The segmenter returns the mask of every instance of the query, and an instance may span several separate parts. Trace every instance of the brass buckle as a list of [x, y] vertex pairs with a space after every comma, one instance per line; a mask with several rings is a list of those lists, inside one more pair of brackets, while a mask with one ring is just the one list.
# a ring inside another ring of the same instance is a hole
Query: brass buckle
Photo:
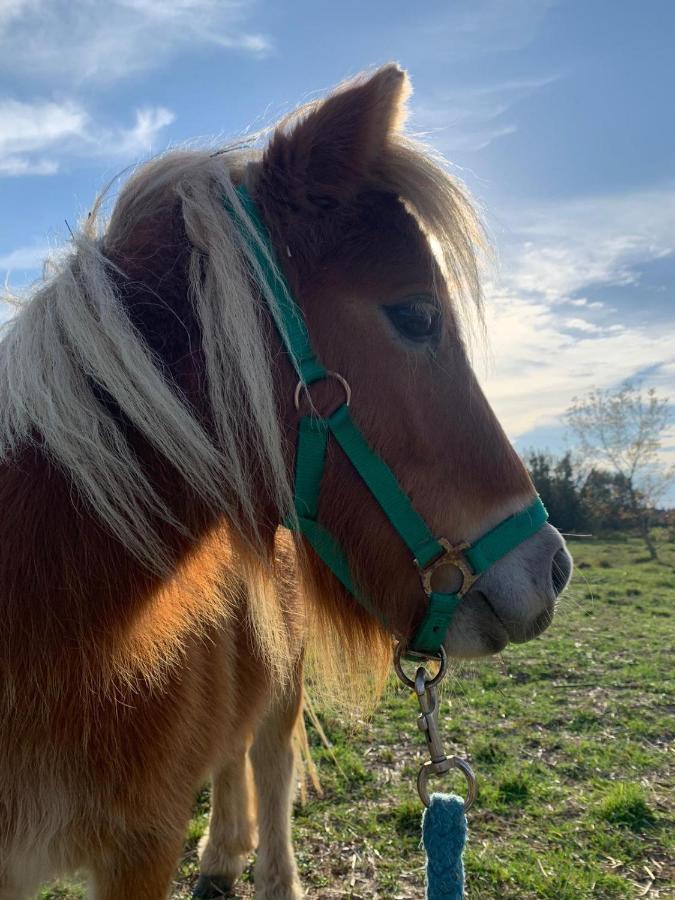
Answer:
[[438, 542], [443, 548], [443, 553], [424, 567], [420, 566], [419, 562], [415, 559], [415, 563], [418, 567], [423, 588], [428, 597], [433, 591], [431, 583], [433, 574], [437, 569], [449, 565], [455, 567], [462, 574], [462, 583], [459, 590], [455, 592], [460, 596], [464, 595], [471, 587], [479, 577], [471, 568], [463, 553], [471, 546], [468, 542], [463, 542], [453, 545], [445, 538], [438, 538]]

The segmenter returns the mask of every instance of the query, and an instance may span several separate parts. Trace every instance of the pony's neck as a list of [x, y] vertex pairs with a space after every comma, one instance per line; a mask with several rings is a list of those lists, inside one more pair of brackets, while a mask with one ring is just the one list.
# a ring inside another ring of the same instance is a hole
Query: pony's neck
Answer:
[[187, 486], [170, 488], [168, 477], [155, 483], [177, 518], [185, 524], [190, 536], [160, 522], [155, 523], [170, 559], [170, 570], [164, 573], [151, 572], [105, 529], [74, 492], [65, 475], [52, 467], [39, 450], [26, 448], [11, 464], [0, 464], [0, 656], [10, 672], [22, 672], [26, 682], [48, 684], [69, 667], [75, 680], [85, 678], [108, 685], [120, 675], [127, 680], [141, 676], [149, 680], [177, 654], [188, 632], [195, 633], [232, 611], [226, 604], [243, 593], [236, 589], [236, 568], [240, 555], [230, 541], [225, 526], [192, 499]]

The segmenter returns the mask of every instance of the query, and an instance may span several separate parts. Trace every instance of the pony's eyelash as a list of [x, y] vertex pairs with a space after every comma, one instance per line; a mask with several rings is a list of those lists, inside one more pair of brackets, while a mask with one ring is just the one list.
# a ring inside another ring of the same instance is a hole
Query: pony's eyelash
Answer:
[[427, 295], [409, 298], [402, 302], [391, 306], [385, 306], [384, 310], [389, 320], [400, 336], [407, 341], [419, 344], [437, 344], [440, 337], [442, 325], [442, 314], [438, 303], [431, 297]]

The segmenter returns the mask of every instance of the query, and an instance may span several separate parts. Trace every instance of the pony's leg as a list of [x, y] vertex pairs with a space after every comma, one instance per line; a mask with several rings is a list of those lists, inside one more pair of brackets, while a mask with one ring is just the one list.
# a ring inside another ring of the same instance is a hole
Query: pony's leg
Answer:
[[171, 837], [129, 834], [125, 837], [124, 844], [117, 845], [114, 850], [107, 850], [93, 866], [93, 885], [92, 897], [97, 900], [166, 900], [177, 866], [183, 842], [183, 831]]
[[200, 848], [200, 875], [193, 897], [198, 898], [217, 898], [226, 895], [246, 866], [248, 856], [255, 846], [255, 826], [251, 808], [251, 779], [246, 747], [243, 742], [238, 749], [214, 775], [212, 780], [211, 815], [207, 834], [202, 840]]
[[295, 770], [295, 758], [292, 739], [302, 702], [302, 666], [299, 665], [292, 686], [284, 696], [275, 699], [260, 725], [250, 752], [257, 790], [259, 842], [254, 876], [257, 900], [298, 900], [304, 896], [298, 877], [291, 841], [291, 808]]

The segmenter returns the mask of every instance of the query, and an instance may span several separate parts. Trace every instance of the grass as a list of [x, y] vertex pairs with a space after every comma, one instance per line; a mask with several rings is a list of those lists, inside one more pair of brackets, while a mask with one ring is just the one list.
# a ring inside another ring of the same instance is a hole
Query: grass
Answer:
[[598, 818], [616, 826], [627, 828], [636, 833], [641, 833], [654, 826], [656, 821], [654, 813], [650, 807], [643, 787], [639, 784], [627, 783], [617, 783], [602, 800], [597, 809]]
[[[647, 561], [639, 541], [629, 538], [574, 543], [571, 548], [578, 564], [574, 583], [550, 630], [535, 642], [509, 648], [501, 657], [461, 667], [445, 690], [441, 707], [442, 731], [448, 748], [472, 762], [480, 780], [479, 798], [470, 815], [470, 840], [466, 856], [467, 896], [473, 900], [579, 900], [586, 898], [663, 898], [674, 896], [672, 770], [667, 756], [673, 732], [672, 650], [674, 641], [675, 543], [660, 545], [660, 562]], [[326, 795], [295, 809], [294, 833], [298, 862], [310, 899], [416, 900], [423, 897], [423, 859], [418, 846], [420, 809], [413, 781], [424, 757], [412, 694], [393, 684], [379, 711], [369, 722], [351, 724], [324, 712], [322, 721], [334, 744], [333, 755], [323, 750], [317, 736], [309, 731]], [[196, 809], [172, 899], [186, 900], [197, 875], [196, 844], [206, 825], [207, 792], [203, 793]], [[42, 900], [70, 900], [82, 896], [76, 887], [63, 886], [43, 891]], [[239, 898], [254, 897], [250, 868], [236, 891]], [[438, 787], [462, 791], [461, 780], [452, 778]]]

